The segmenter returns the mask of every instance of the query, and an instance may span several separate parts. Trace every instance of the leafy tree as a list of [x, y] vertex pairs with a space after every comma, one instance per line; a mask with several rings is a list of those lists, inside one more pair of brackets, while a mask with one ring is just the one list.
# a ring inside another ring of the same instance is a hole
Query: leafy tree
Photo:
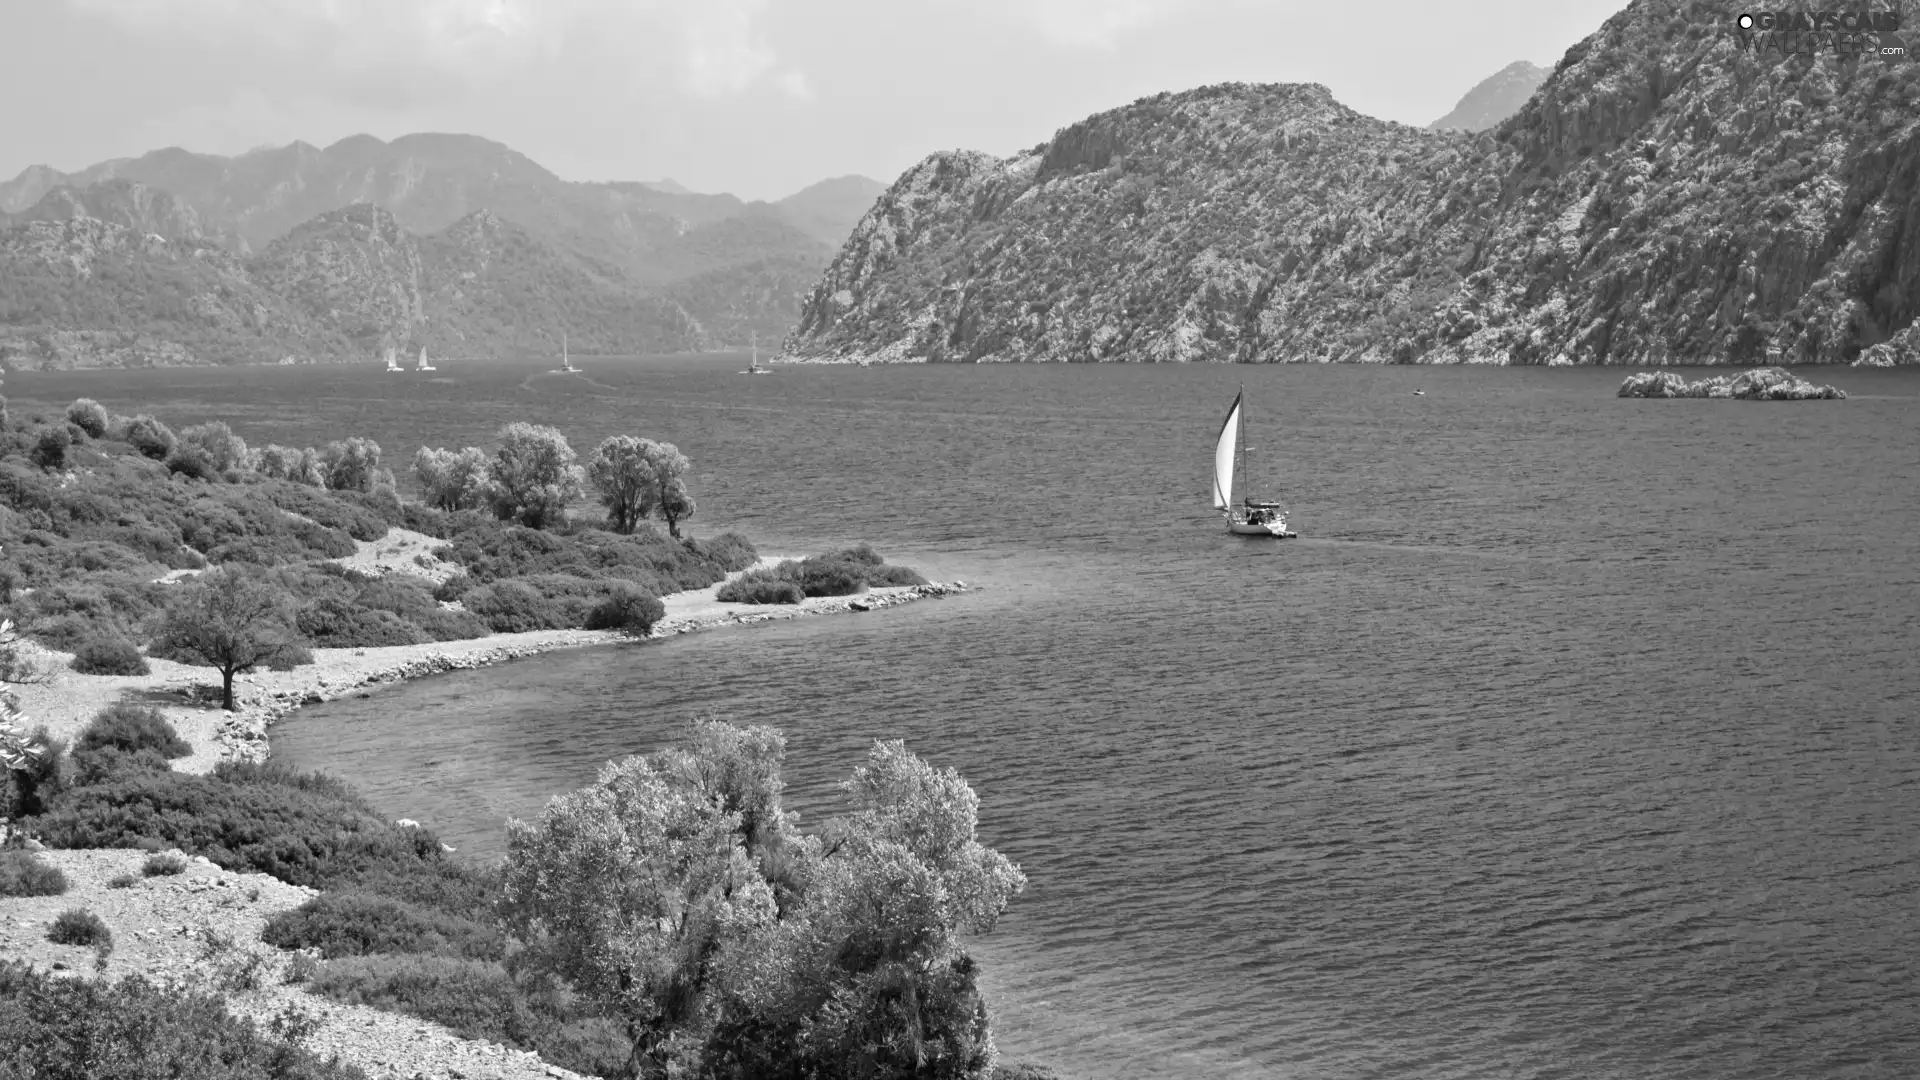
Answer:
[[82, 398], [76, 400], [68, 407], [66, 415], [69, 421], [82, 429], [91, 437], [97, 439], [104, 436], [108, 428], [110, 418], [107, 410], [99, 403], [91, 399]]
[[41, 430], [30, 455], [32, 461], [38, 466], [48, 469], [59, 469], [65, 466], [67, 452], [71, 444], [69, 433], [64, 427], [50, 427]]
[[1016, 866], [975, 839], [977, 798], [957, 773], [932, 769], [897, 742], [879, 743], [845, 786], [854, 813], [829, 825], [824, 837], [803, 836], [780, 804], [784, 739], [774, 730], [708, 721], [696, 725], [693, 746], [607, 764], [595, 786], [555, 799], [535, 823], [512, 822], [503, 907], [509, 926], [532, 944], [531, 958], [628, 1022], [635, 1075], [974, 1077], [991, 1070], [994, 1054], [973, 963], [957, 943], [959, 930], [988, 931], [1026, 880]]
[[504, 426], [498, 436], [501, 442], [490, 468], [486, 494], [498, 517], [538, 529], [563, 519], [567, 505], [582, 496], [584, 489], [584, 470], [575, 463], [576, 455], [560, 432], [550, 427], [518, 422]]
[[671, 536], [679, 538], [678, 523], [695, 513], [695, 502], [686, 488], [685, 476], [690, 466], [688, 459], [672, 443], [654, 443], [647, 456], [653, 473], [654, 505], [667, 523]]
[[629, 434], [608, 437], [596, 449], [587, 466], [587, 474], [608, 511], [608, 524], [617, 533], [632, 534], [640, 521], [651, 515], [659, 497], [653, 458], [658, 444]]
[[217, 668], [223, 678], [223, 708], [234, 711], [233, 684], [234, 676], [260, 666], [303, 661], [305, 650], [295, 626], [292, 599], [285, 591], [238, 567], [219, 567], [204, 573], [197, 581], [180, 587], [180, 592], [168, 606], [150, 652]]
[[141, 414], [127, 421], [124, 439], [145, 456], [154, 460], [163, 461], [170, 456], [177, 442], [175, 435], [167, 426], [149, 415]]
[[326, 487], [333, 490], [366, 492], [372, 490], [380, 470], [381, 448], [373, 440], [357, 437], [329, 443], [321, 453], [321, 463]]
[[485, 451], [471, 446], [459, 451], [423, 447], [414, 456], [412, 469], [423, 490], [423, 494], [428, 504], [447, 511], [456, 511], [478, 507], [484, 501], [489, 477], [489, 464]]
[[237, 481], [248, 468], [250, 457], [246, 443], [232, 432], [225, 422], [215, 421], [183, 429], [179, 434], [180, 447], [194, 446], [204, 453], [208, 466], [216, 473], [231, 481]]

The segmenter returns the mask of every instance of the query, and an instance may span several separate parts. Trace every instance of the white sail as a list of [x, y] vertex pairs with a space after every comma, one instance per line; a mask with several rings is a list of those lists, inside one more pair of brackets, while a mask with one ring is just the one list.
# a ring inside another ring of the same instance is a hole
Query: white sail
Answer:
[[1230, 508], [1235, 462], [1235, 450], [1241, 418], [1242, 396], [1237, 395], [1222, 425], [1215, 452], [1213, 505], [1215, 509], [1224, 510]]

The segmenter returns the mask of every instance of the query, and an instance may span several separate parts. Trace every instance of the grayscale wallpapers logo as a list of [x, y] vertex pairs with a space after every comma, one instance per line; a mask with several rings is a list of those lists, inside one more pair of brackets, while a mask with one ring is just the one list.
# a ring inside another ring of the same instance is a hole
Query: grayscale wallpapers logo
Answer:
[[1828, 51], [1846, 56], [1906, 57], [1904, 42], [1894, 35], [1901, 29], [1901, 13], [1896, 11], [1801, 11], [1744, 13], [1736, 16], [1734, 36], [1737, 46], [1746, 51], [1809, 54]]

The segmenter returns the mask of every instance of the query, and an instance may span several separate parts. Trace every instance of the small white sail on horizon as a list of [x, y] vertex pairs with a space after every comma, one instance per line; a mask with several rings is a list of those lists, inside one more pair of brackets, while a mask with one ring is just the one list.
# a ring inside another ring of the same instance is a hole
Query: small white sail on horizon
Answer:
[[426, 347], [422, 346], [419, 353], [417, 363], [415, 370], [422, 372], [429, 372], [437, 370], [428, 360]]
[[1235, 398], [1223, 423], [1216, 446], [1214, 465], [1214, 509], [1225, 510], [1230, 508], [1235, 465], [1235, 448], [1238, 440], [1243, 393]]
[[385, 352], [385, 357], [386, 365], [385, 370], [391, 372], [405, 370], [397, 363], [396, 349], [390, 345]]

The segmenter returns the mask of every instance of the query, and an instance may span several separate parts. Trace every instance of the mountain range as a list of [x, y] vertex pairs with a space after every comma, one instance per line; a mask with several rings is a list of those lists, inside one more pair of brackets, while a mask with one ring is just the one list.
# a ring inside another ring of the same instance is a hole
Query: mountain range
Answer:
[[361, 359], [388, 344], [467, 356], [498, 356], [557, 347], [562, 330], [580, 352], [634, 352], [724, 347], [783, 337], [796, 318], [799, 299], [883, 186], [857, 175], [826, 180], [772, 204], [694, 193], [672, 182], [566, 182], [509, 147], [474, 136], [425, 134], [385, 141], [357, 135], [320, 150], [301, 142], [229, 158], [171, 149], [99, 164], [71, 175], [36, 166], [0, 186], [0, 359], [16, 366]]
[[1726, 0], [1636, 0], [1568, 51], [1518, 111], [1484, 131], [1428, 130], [1374, 120], [1341, 105], [1320, 85], [1222, 85], [1143, 99], [1063, 128], [1050, 140], [1006, 159], [972, 151], [934, 154], [900, 177], [862, 220], [808, 297], [785, 350], [791, 359], [826, 361], [1333, 361], [1577, 364], [1913, 362], [1920, 340], [1920, 64], [1879, 50], [1901, 40], [1885, 30], [1843, 55], [1825, 38], [1742, 33]]

